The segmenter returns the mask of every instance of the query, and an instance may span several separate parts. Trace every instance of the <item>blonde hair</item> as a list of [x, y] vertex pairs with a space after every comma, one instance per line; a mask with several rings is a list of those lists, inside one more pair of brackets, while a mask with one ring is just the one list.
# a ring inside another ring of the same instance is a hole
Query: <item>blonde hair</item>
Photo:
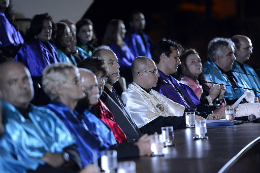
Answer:
[[60, 85], [66, 82], [67, 78], [68, 74], [69, 76], [70, 71], [76, 71], [74, 72], [78, 73], [78, 68], [75, 66], [71, 64], [67, 63], [57, 63], [59, 64], [54, 64], [47, 67], [43, 70], [42, 85], [43, 89], [48, 96], [49, 96], [51, 100], [57, 100], [59, 97], [58, 92], [57, 94], [55, 88]]

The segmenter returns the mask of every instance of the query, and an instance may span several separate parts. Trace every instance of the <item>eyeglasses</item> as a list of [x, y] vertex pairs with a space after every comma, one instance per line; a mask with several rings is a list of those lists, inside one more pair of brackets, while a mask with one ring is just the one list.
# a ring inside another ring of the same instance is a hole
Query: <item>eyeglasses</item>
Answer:
[[251, 46], [249, 46], [245, 48], [241, 48], [247, 51], [249, 50], [252, 51], [253, 49], [253, 47]]
[[158, 73], [158, 69], [157, 68], [151, 71], [146, 70], [142, 70], [136, 73], [139, 74], [141, 71], [153, 73], [155, 75], [159, 74]]

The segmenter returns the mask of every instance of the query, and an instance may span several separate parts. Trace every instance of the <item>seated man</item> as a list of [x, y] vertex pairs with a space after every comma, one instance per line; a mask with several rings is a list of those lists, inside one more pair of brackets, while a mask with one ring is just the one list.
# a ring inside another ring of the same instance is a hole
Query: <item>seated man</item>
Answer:
[[228, 105], [230, 105], [234, 103], [239, 97], [243, 95], [246, 90], [247, 90], [248, 86], [244, 81], [243, 79], [239, 77], [238, 73], [233, 72], [232, 67], [233, 63], [236, 58], [234, 55], [234, 49], [235, 45], [234, 44], [230, 39], [222, 38], [216, 38], [212, 40], [211, 40], [208, 46], [208, 52], [207, 54], [208, 60], [207, 62], [203, 64], [203, 71], [206, 78], [208, 80], [215, 83], [220, 84], [224, 84], [226, 87], [225, 99]]
[[231, 38], [235, 45], [235, 52], [236, 60], [234, 61], [232, 69], [244, 80], [251, 90], [252, 89], [254, 92], [255, 96], [259, 97], [260, 95], [260, 80], [253, 68], [244, 63], [247, 61], [252, 53], [253, 48], [252, 45], [251, 41], [248, 37], [241, 35], [236, 35]]
[[27, 170], [33, 172], [33, 170], [46, 172], [50, 171], [59, 172], [77, 172], [82, 165], [76, 149], [74, 145], [74, 140], [64, 125], [54, 113], [45, 108], [32, 106], [34, 105], [29, 104], [33, 96], [32, 80], [28, 69], [20, 63], [16, 62], [7, 62], [0, 65], [0, 98], [5, 100], [0, 101], [2, 105], [3, 121], [5, 131], [0, 140], [0, 152], [1, 158], [7, 162], [7, 166], [0, 165], [0, 172], [21, 172]]
[[[114, 116], [111, 111], [107, 108], [103, 101], [99, 98], [97, 103], [89, 109], [91, 113], [92, 113], [98, 118], [102, 120], [105, 124], [109, 126], [109, 127], [113, 132], [115, 138], [118, 143], [124, 143], [128, 140], [125, 134], [116, 122]], [[98, 82], [99, 96], [101, 96], [104, 89], [105, 83], [107, 80], [106, 76], [107, 74], [106, 70], [104, 66], [104, 62], [102, 59], [93, 57], [89, 57], [83, 61], [77, 66], [80, 68], [84, 68], [92, 71], [96, 76]]]
[[155, 44], [152, 48], [151, 52], [153, 61], [155, 62], [160, 76], [158, 80], [157, 86], [153, 88], [155, 90], [161, 94], [174, 101], [184, 106], [188, 109], [192, 109], [195, 110], [197, 105], [201, 104], [198, 98], [192, 89], [188, 86], [179, 82], [172, 76], [171, 75], [177, 72], [178, 66], [179, 64], [180, 66], [180, 59], [179, 61], [180, 52], [182, 49], [181, 45], [170, 40], [163, 39]]
[[157, 85], [157, 81], [159, 76], [157, 68], [154, 62], [150, 58], [146, 57], [138, 57], [132, 62], [131, 69], [133, 77], [133, 83], [129, 85], [128, 89], [122, 94], [122, 99], [126, 106], [130, 111], [132, 117], [135, 122], [142, 132], [150, 134], [156, 132], [161, 133], [161, 126], [173, 126], [174, 129], [186, 127], [185, 120], [185, 116], [183, 116], [184, 111], [185, 107], [169, 99], [155, 91], [151, 89]]
[[[86, 93], [88, 94], [89, 87], [96, 90], [90, 97], [91, 104], [93, 104], [92, 101], [99, 98], [96, 80], [91, 72], [90, 77], [94, 78], [94, 85], [92, 80], [88, 80], [89, 76], [89, 71], [85, 70], [87, 74], [80, 78], [80, 75], [78, 71], [78, 68], [71, 64], [60, 63], [47, 67], [43, 72], [43, 88], [45, 92], [49, 95], [52, 101], [46, 106], [55, 113], [63, 122], [67, 128], [75, 137], [76, 143], [83, 165], [85, 166], [93, 162], [93, 152], [96, 151], [99, 158], [101, 150], [108, 150], [112, 145], [112, 149], [117, 149], [119, 157], [124, 155], [121, 153], [125, 151], [119, 149], [120, 145], [117, 144], [112, 132], [102, 121], [97, 118], [84, 107], [86, 105], [80, 105], [75, 113], [73, 112], [79, 100], [84, 98]], [[149, 137], [145, 136], [139, 141], [142, 145], [144, 143], [149, 145]], [[84, 81], [84, 85], [81, 83], [83, 80], [85, 76], [87, 81]], [[86, 90], [83, 86], [86, 85]]]
[[113, 86], [115, 82], [119, 79], [120, 75], [119, 74], [119, 67], [118, 60], [116, 56], [112, 50], [107, 46], [100, 46], [93, 52], [92, 57], [98, 57], [104, 60], [105, 64], [107, 68], [107, 77], [108, 79], [105, 85], [104, 91], [103, 92], [100, 98], [105, 103], [108, 108], [113, 114], [117, 123], [122, 129], [123, 131], [126, 135], [129, 142], [133, 142], [137, 140], [141, 137], [142, 134], [131, 117], [129, 112], [120, 98], [117, 94], [117, 93]]

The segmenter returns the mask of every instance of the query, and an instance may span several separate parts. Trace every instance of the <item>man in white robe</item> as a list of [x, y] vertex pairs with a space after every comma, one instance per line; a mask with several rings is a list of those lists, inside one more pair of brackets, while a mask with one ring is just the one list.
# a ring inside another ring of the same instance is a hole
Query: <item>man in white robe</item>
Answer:
[[160, 94], [156, 91], [151, 89], [157, 85], [157, 81], [159, 76], [158, 70], [154, 62], [150, 58], [144, 57], [137, 57], [132, 64], [131, 69], [133, 76], [133, 83], [129, 85], [127, 90], [122, 93], [122, 99], [126, 106], [129, 110], [132, 118], [135, 122], [140, 130], [144, 133], [152, 134], [155, 132], [161, 133], [161, 126], [173, 126], [174, 129], [181, 128], [185, 128], [185, 118], [183, 115], [185, 108], [184, 106], [177, 103]]

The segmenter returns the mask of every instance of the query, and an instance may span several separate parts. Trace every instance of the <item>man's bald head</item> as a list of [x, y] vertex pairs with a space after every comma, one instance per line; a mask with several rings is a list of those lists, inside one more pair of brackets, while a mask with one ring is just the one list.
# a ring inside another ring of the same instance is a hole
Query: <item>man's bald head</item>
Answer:
[[79, 101], [80, 104], [84, 106], [88, 109], [89, 109], [93, 106], [98, 103], [99, 96], [98, 83], [95, 74], [91, 71], [87, 69], [79, 68], [79, 72], [81, 77], [84, 78], [83, 87], [84, 85], [86, 97]]
[[142, 70], [145, 70], [150, 68], [150, 63], [148, 62], [152, 60], [151, 59], [147, 57], [141, 56], [137, 57], [136, 57], [132, 63], [131, 67], [132, 75], [134, 80], [138, 77], [138, 73]]
[[241, 35], [236, 35], [231, 38], [232, 40], [235, 44], [235, 52], [236, 60], [241, 63], [243, 64], [246, 60], [248, 60], [251, 54], [253, 49], [251, 40], [247, 36]]
[[33, 88], [33, 84], [29, 70], [22, 64], [18, 62], [7, 62], [0, 65], [0, 97], [12, 104], [16, 107], [23, 108], [27, 108], [29, 103], [33, 97], [34, 92]]

